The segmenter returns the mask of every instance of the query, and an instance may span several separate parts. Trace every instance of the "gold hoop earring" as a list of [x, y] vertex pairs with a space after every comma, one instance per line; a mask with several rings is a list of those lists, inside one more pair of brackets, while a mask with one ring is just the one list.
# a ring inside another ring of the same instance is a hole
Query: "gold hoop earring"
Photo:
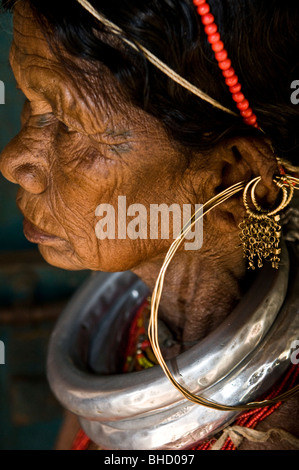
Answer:
[[[271, 262], [273, 268], [278, 269], [280, 260], [280, 255], [281, 251], [279, 247], [281, 235], [280, 214], [290, 203], [294, 194], [294, 187], [291, 181], [282, 177], [276, 177], [273, 181], [280, 189], [282, 193], [282, 198], [280, 203], [276, 208], [268, 210], [262, 208], [257, 201], [255, 193], [257, 186], [261, 180], [261, 177], [257, 177], [248, 183], [243, 194], [243, 200], [247, 215], [246, 219], [240, 224], [241, 233], [240, 236], [243, 247], [244, 255], [248, 260], [249, 264], [249, 269], [255, 269], [255, 262], [257, 259], [257, 264], [260, 269], [263, 265], [264, 261], [267, 260]], [[254, 210], [249, 206], [249, 192], [250, 190], [251, 200]]]
[[[247, 195], [250, 188], [256, 183], [256, 187], [261, 178], [256, 178], [247, 184], [243, 182], [241, 182], [227, 189], [207, 202], [203, 207], [203, 210], [196, 213], [184, 228], [179, 236], [172, 244], [165, 258], [156, 282], [151, 301], [151, 315], [148, 330], [148, 334], [154, 354], [164, 373], [172, 384], [185, 398], [194, 403], [218, 410], [227, 411], [237, 410], [240, 411], [265, 407], [278, 402], [295, 395], [298, 391], [298, 387], [296, 387], [286, 394], [281, 395], [273, 400], [265, 400], [261, 402], [248, 403], [248, 404], [235, 407], [212, 402], [202, 397], [195, 395], [189, 391], [174, 378], [164, 359], [159, 345], [158, 330], [158, 312], [165, 278], [168, 267], [185, 238], [187, 234], [193, 227], [196, 222], [220, 204], [224, 202], [239, 192], [243, 191], [243, 200], [245, 200], [250, 213], [251, 210], [247, 201]], [[284, 209], [291, 200], [294, 193], [294, 189], [299, 189], [299, 179], [288, 175], [284, 176], [273, 181], [282, 189], [283, 197], [279, 206], [275, 209], [262, 214], [258, 210], [259, 206], [257, 202], [253, 191], [254, 200], [253, 205], [258, 213], [258, 219], [263, 220], [272, 213], [272, 217], [278, 217], [278, 212]], [[290, 188], [286, 199], [286, 192], [281, 188]], [[252, 215], [257, 216], [253, 211]]]

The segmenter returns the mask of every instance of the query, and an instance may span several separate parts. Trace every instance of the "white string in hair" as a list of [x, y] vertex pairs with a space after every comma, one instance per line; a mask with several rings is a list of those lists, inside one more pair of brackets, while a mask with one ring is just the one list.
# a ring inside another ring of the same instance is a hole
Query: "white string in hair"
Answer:
[[174, 81], [193, 94], [217, 108], [225, 112], [238, 117], [238, 114], [227, 108], [196, 87], [178, 74], [159, 59], [147, 49], [139, 43], [134, 43], [125, 37], [125, 34], [123, 30], [99, 13], [87, 0], [77, 0], [79, 4], [106, 27], [114, 34], [120, 37], [123, 41], [134, 49], [143, 53], [147, 60]]

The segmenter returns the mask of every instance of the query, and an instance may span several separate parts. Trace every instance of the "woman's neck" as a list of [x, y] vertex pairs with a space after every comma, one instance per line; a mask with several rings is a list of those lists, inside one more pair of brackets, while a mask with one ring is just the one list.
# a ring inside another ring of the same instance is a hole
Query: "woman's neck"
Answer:
[[[217, 327], [228, 315], [240, 299], [242, 291], [241, 282], [245, 274], [245, 264], [241, 253], [237, 250], [232, 253], [227, 253], [217, 256], [204, 255], [200, 252], [186, 252], [178, 253], [170, 265], [166, 274], [159, 310], [159, 317], [168, 327], [178, 342], [187, 343], [201, 340]], [[145, 283], [153, 291], [163, 260], [156, 260], [141, 265], [133, 270]]]

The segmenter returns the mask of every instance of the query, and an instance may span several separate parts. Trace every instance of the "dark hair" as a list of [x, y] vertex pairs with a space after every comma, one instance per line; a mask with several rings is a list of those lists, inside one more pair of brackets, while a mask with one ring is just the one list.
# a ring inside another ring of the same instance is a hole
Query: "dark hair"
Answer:
[[[271, 141], [278, 155], [298, 166], [299, 128], [299, 107], [291, 103], [291, 83], [299, 78], [299, 39], [298, 35], [299, 9], [296, 2], [287, 0], [209, 0], [210, 7], [245, 94], [258, 118], [259, 124]], [[203, 151], [211, 148], [225, 136], [246, 135], [251, 134], [258, 135], [258, 131], [244, 124], [242, 118], [232, 116], [206, 103], [176, 84], [144, 59], [142, 55], [128, 46], [115, 48], [103, 39], [105, 28], [74, 0], [18, 0], [28, 2], [44, 25], [49, 23], [54, 33], [48, 36], [50, 45], [63, 45], [70, 53], [82, 58], [103, 63], [112, 71], [126, 94], [137, 105], [160, 120], [175, 139], [182, 145]], [[90, 0], [91, 5], [123, 30], [128, 38], [139, 42], [186, 79], [228, 108], [237, 111], [222, 74], [218, 67], [192, 0]], [[17, 0], [4, 0], [2, 5], [11, 9]]]

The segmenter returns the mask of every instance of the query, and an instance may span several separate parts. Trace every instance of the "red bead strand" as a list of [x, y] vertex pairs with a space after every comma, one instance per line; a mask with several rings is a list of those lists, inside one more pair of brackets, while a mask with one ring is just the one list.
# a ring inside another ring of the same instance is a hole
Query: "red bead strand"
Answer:
[[192, 0], [197, 9], [198, 14], [199, 14], [209, 41], [215, 54], [215, 58], [218, 63], [219, 68], [220, 68], [228, 86], [233, 99], [236, 103], [242, 117], [245, 123], [258, 129], [257, 118], [253, 111], [249, 106], [249, 103], [241, 91], [242, 87], [229, 59], [227, 51], [225, 49], [216, 25], [214, 16], [210, 13], [210, 6], [206, 0]]
[[[282, 404], [282, 402], [279, 402], [273, 405], [270, 405], [264, 408], [260, 408], [248, 411], [243, 413], [236, 421], [233, 425], [254, 429], [258, 426], [257, 425], [273, 414]], [[298, 365], [293, 365], [288, 371], [282, 382], [273, 387], [272, 392], [268, 395], [266, 399], [269, 400], [273, 399], [281, 394], [281, 393], [291, 389], [295, 386], [298, 381], [299, 375], [299, 369]], [[216, 439], [203, 443], [198, 447], [191, 450], [210, 450], [216, 440]], [[237, 450], [230, 438], [227, 438], [221, 450]]]

